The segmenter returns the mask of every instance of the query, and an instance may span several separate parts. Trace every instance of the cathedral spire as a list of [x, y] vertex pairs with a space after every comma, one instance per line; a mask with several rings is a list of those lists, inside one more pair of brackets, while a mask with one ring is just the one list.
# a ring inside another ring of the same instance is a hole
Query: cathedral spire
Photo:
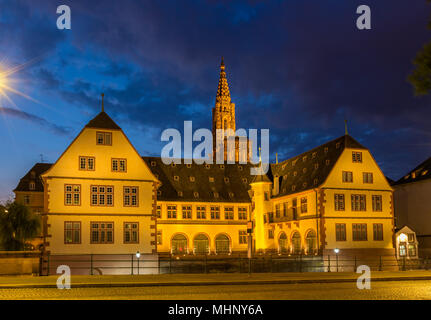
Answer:
[[226, 101], [230, 103], [230, 94], [225, 69], [224, 59], [222, 56], [221, 60], [220, 69], [220, 75], [217, 93], [216, 100], [216, 101], [220, 102], [222, 101]]

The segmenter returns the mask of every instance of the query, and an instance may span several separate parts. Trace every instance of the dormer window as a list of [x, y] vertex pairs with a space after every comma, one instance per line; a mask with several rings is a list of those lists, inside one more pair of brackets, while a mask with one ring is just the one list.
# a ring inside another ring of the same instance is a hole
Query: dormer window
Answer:
[[228, 177], [224, 177], [224, 181], [225, 183], [229, 183], [229, 178]]
[[214, 192], [214, 198], [219, 198], [219, 193], [218, 192]]
[[191, 168], [191, 164], [186, 164], [186, 166], [187, 168]]
[[244, 183], [247, 183], [247, 178], [242, 178], [242, 182]]
[[96, 140], [96, 144], [99, 145], [107, 145], [111, 146], [112, 144], [112, 133], [110, 132], [97, 132], [96, 135], [97, 139]]
[[209, 182], [214, 182], [214, 177], [209, 177]]
[[127, 170], [127, 161], [128, 160], [124, 159], [113, 158], [111, 161], [112, 166], [111, 167], [113, 172], [126, 172]]
[[179, 181], [179, 176], [175, 175], [174, 177], [174, 181]]
[[304, 163], [307, 159], [307, 156], [305, 156], [302, 158], [302, 159]]
[[328, 147], [326, 147], [325, 146], [324, 151], [325, 154], [328, 153]]
[[244, 168], [240, 165], [241, 166], [238, 166], [239, 171], [242, 171], [243, 169]]
[[233, 192], [229, 192], [229, 196], [230, 198], [234, 198], [234, 193]]
[[316, 179], [318, 178], [314, 179], [314, 185], [317, 185], [318, 183], [318, 179]]
[[313, 160], [316, 156], [318, 154], [316, 153], [318, 152], [313, 152], [312, 155]]
[[220, 167], [220, 169], [224, 169], [225, 168], [224, 164], [221, 164]]
[[32, 180], [29, 184], [29, 189], [31, 190], [35, 190], [35, 182], [33, 181]]
[[340, 146], [340, 142], [336, 143], [336, 145], [337, 150]]
[[182, 191], [178, 191], [178, 195], [179, 197], [183, 197], [183, 192]]
[[195, 182], [195, 177], [194, 176], [190, 176], [190, 182]]
[[154, 167], [156, 166], [156, 162], [155, 161], [151, 161], [151, 166]]
[[199, 197], [199, 193], [198, 192], [194, 192], [194, 197], [197, 198]]
[[318, 169], [319, 166], [318, 163], [314, 163], [316, 164], [314, 165], [315, 169]]
[[210, 165], [209, 164], [205, 164], [205, 168], [208, 169], [210, 169]]
[[303, 168], [303, 173], [306, 173], [307, 172], [307, 168]]
[[330, 160], [328, 158], [326, 161], [326, 165], [329, 165], [330, 164]]
[[172, 162], [171, 165], [171, 167], [176, 167], [176, 163], [174, 162]]

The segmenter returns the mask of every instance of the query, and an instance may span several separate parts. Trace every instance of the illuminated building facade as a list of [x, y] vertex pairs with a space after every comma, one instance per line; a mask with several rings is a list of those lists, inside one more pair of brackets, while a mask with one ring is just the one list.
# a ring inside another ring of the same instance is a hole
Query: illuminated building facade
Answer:
[[[46, 249], [52, 253], [70, 254], [81, 253], [133, 253], [137, 251], [164, 254], [228, 254], [247, 251], [247, 221], [253, 221], [253, 252], [288, 254], [325, 255], [337, 248], [343, 253], [354, 255], [394, 255], [394, 238], [393, 190], [368, 149], [347, 134], [283, 162], [271, 164], [267, 174], [250, 175], [250, 162], [230, 164], [164, 164], [158, 157], [140, 157], [122, 130], [104, 111], [90, 121], [56, 162], [39, 175], [43, 186], [43, 211]], [[213, 118], [213, 132], [218, 129], [235, 129], [235, 106], [231, 102], [223, 61]], [[26, 191], [19, 186], [15, 191], [18, 200]]]

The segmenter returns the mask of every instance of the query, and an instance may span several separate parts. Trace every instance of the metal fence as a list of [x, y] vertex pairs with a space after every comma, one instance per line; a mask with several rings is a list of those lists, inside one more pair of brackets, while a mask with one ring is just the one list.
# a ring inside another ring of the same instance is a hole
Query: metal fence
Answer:
[[375, 271], [391, 271], [421, 269], [431, 269], [431, 259], [417, 259], [413, 260], [403, 259], [397, 259], [393, 256], [384, 256], [369, 258], [329, 256], [313, 256], [299, 255], [295, 256], [269, 255], [256, 256], [250, 259], [241, 255], [235, 256], [217, 256], [213, 255], [203, 256], [171, 256], [141, 255], [138, 259], [134, 254], [124, 255], [114, 255], [89, 254], [85, 255], [49, 255], [41, 258], [41, 275], [56, 274], [57, 266], [66, 265], [71, 268], [72, 274], [91, 275], [118, 274], [130, 275], [147, 274], [192, 273], [266, 273], [295, 272], [356, 272], [358, 266], [366, 265]]

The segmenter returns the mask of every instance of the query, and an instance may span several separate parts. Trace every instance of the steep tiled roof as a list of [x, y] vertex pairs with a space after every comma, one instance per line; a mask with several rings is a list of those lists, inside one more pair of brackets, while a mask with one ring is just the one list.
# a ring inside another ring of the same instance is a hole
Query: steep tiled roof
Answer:
[[250, 174], [250, 164], [212, 164], [208, 165], [204, 164], [200, 165], [193, 163], [189, 165], [185, 164], [165, 165], [159, 157], [143, 157], [143, 158], [151, 170], [162, 183], [159, 189], [158, 200], [167, 201], [177, 201], [228, 202], [251, 202], [248, 192], [250, 188], [249, 184], [252, 178]]
[[323, 183], [333, 168], [339, 157], [345, 148], [367, 149], [349, 135], [345, 135], [290, 159], [277, 164], [271, 164], [271, 170], [270, 175], [275, 176], [279, 176], [279, 194], [276, 196], [281, 196], [295, 193], [317, 187]]
[[116, 130], [121, 129], [104, 111], [101, 111], [96, 117], [89, 121], [87, 125], [84, 127], [88, 128], [109, 129], [111, 129]]
[[394, 183], [393, 185], [397, 185], [414, 182], [419, 181], [426, 180], [431, 178], [431, 157], [420, 164], [419, 164], [419, 165], [409, 172], [403, 177]]
[[[32, 191], [43, 192], [43, 186], [42, 181], [40, 177], [40, 175], [49, 169], [52, 165], [53, 164], [47, 163], [36, 163], [27, 173], [24, 177], [20, 179], [18, 186], [13, 190], [16, 191]], [[35, 188], [34, 190], [30, 190], [29, 186], [31, 182], [35, 182]]]

